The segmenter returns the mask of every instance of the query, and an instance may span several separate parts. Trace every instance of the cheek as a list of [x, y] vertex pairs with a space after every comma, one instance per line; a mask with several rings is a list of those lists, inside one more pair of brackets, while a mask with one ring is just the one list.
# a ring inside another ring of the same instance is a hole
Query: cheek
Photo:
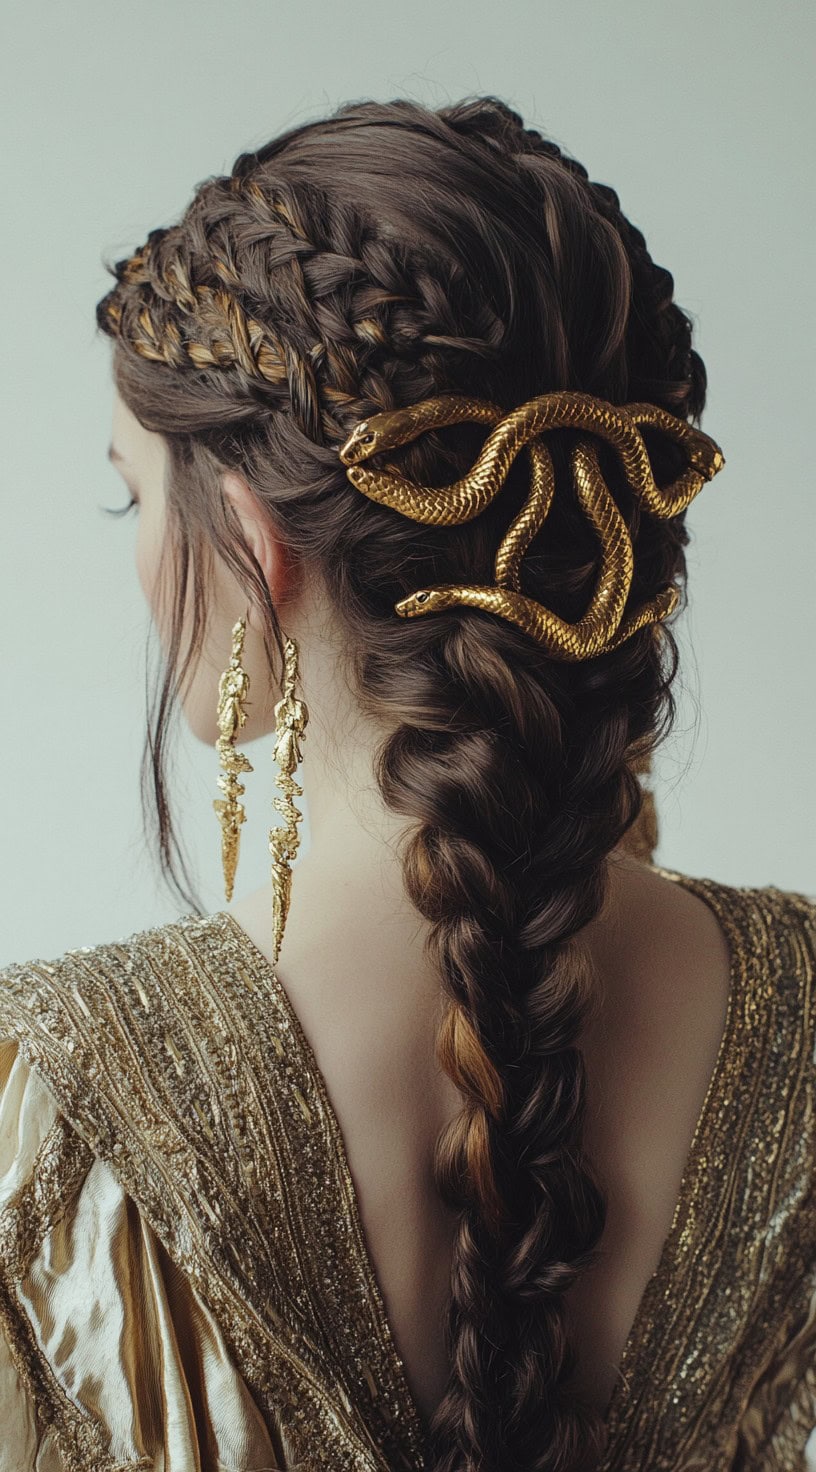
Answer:
[[144, 537], [139, 533], [136, 544], [135, 557], [136, 569], [143, 592], [148, 603], [152, 605], [152, 595], [153, 587], [149, 564], [149, 559], [145, 548]]
[[207, 668], [199, 664], [191, 681], [186, 684], [182, 699], [182, 707], [188, 728], [197, 739], [208, 746], [214, 746], [219, 734], [217, 719], [218, 677]]
[[155, 618], [158, 618], [158, 575], [163, 533], [163, 517], [152, 507], [143, 503], [139, 508], [135, 555], [136, 570], [146, 599]]
[[[166, 567], [163, 577], [159, 578], [161, 555], [165, 536], [164, 509], [141, 501], [134, 555], [137, 574], [165, 655], [169, 650], [172, 609], [168, 602], [176, 596], [176, 590], [172, 567]], [[193, 672], [186, 677], [180, 703], [188, 725], [195, 737], [209, 745], [214, 745], [219, 733], [217, 722], [218, 675], [229, 660], [228, 641], [226, 652], [217, 670], [212, 668], [207, 658], [199, 659]], [[184, 646], [192, 623], [192, 587], [188, 585], [182, 628], [182, 638]]]

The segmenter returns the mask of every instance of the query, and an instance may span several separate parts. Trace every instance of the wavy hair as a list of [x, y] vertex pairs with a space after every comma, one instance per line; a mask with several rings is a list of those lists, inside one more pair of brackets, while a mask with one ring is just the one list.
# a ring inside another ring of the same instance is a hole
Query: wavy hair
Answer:
[[[224, 466], [243, 473], [294, 558], [322, 576], [342, 632], [360, 705], [384, 730], [374, 769], [384, 804], [409, 820], [400, 849], [406, 894], [429, 924], [428, 950], [445, 996], [437, 1059], [462, 1093], [462, 1110], [436, 1141], [436, 1187], [458, 1216], [446, 1326], [450, 1381], [427, 1433], [431, 1472], [573, 1472], [597, 1465], [605, 1441], [603, 1416], [575, 1391], [564, 1294], [597, 1256], [607, 1201], [582, 1146], [586, 1081], [579, 1040], [593, 1003], [592, 980], [578, 933], [600, 912], [608, 887], [607, 857], [635, 826], [645, 797], [636, 773], [673, 723], [677, 647], [669, 625], [646, 626], [617, 648], [578, 663], [553, 660], [513, 623], [465, 606], [406, 622], [393, 614], [394, 603], [424, 584], [491, 582], [495, 548], [528, 494], [525, 456], [514, 462], [503, 491], [477, 519], [456, 527], [425, 527], [363, 496], [349, 484], [337, 450], [361, 418], [445, 392], [479, 395], [509, 409], [542, 392], [573, 388], [619, 403], [648, 400], [687, 420], [701, 416], [707, 378], [669, 272], [651, 261], [642, 235], [621, 212], [617, 195], [495, 97], [485, 95], [432, 111], [410, 100], [348, 103], [326, 119], [293, 128], [198, 186], [179, 223], [151, 232], [143, 248], [108, 268], [117, 280], [97, 307], [97, 325], [114, 339], [114, 377], [122, 397], [143, 425], [167, 438], [169, 529], [161, 565], [173, 582], [173, 612], [163, 686], [150, 714], [142, 780], [155, 805], [161, 867], [187, 899], [162, 769], [168, 717], [201, 648], [206, 625], [208, 564], [215, 552], [233, 569], [262, 613], [269, 668], [283, 677], [283, 638], [268, 587], [219, 484]], [[570, 429], [551, 437], [557, 489], [551, 513], [523, 559], [521, 590], [573, 622], [588, 605], [600, 549], [569, 488]], [[685, 589], [685, 515], [660, 520], [643, 511], [607, 446], [599, 448], [604, 474], [634, 540], [635, 568], [627, 612], [673, 583]], [[409, 479], [440, 486], [467, 473], [485, 436], [467, 423], [430, 433], [389, 457]], [[683, 469], [677, 445], [645, 428], [655, 478], [667, 482]], [[182, 640], [187, 593], [192, 593], [193, 623]]]

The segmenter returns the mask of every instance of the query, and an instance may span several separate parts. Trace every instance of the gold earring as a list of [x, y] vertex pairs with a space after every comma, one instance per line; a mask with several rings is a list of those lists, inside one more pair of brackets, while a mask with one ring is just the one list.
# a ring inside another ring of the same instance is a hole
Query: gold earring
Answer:
[[222, 862], [226, 900], [231, 901], [239, 853], [240, 827], [247, 816], [239, 799], [246, 789], [238, 779], [241, 773], [254, 771], [246, 756], [235, 748], [235, 737], [246, 721], [244, 705], [250, 686], [249, 675], [240, 663], [247, 620], [241, 617], [232, 628], [232, 649], [229, 664], [220, 677], [218, 689], [217, 721], [220, 733], [215, 743], [224, 770], [217, 780], [217, 784], [226, 797], [213, 800], [213, 807], [220, 820], [222, 831]]
[[284, 648], [284, 695], [274, 708], [276, 723], [275, 745], [271, 754], [281, 770], [276, 782], [285, 795], [273, 799], [273, 805], [283, 816], [284, 824], [273, 827], [269, 833], [269, 850], [272, 857], [273, 929], [273, 965], [277, 964], [289, 907], [291, 888], [291, 862], [296, 856], [299, 844], [298, 823], [302, 822], [302, 814], [291, 801], [295, 795], [302, 796], [303, 792], [293, 776], [298, 761], [302, 759], [300, 746], [308, 719], [306, 703], [294, 697], [294, 688], [298, 675], [298, 650], [294, 641], [286, 637]]

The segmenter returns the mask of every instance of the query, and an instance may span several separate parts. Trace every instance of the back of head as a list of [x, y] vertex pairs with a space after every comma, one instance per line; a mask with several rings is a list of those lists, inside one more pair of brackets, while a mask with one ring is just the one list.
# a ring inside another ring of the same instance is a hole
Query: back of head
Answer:
[[[608, 856], [636, 822], [644, 796], [634, 772], [670, 727], [677, 649], [669, 626], [650, 623], [593, 659], [555, 660], [514, 623], [462, 605], [410, 620], [396, 618], [393, 605], [422, 585], [492, 583], [496, 549], [529, 492], [526, 456], [514, 461], [503, 490], [479, 516], [458, 526], [424, 526], [358, 493], [337, 453], [361, 419], [445, 393], [473, 395], [509, 410], [537, 395], [571, 388], [614, 403], [650, 402], [685, 420], [700, 418], [706, 378], [668, 272], [651, 262], [642, 236], [620, 213], [617, 197], [492, 96], [431, 110], [410, 101], [355, 103], [238, 158], [230, 175], [202, 182], [178, 225], [152, 232], [142, 250], [113, 268], [118, 281], [98, 306], [98, 325], [115, 338], [115, 379], [123, 398], [143, 424], [167, 436], [175, 600], [161, 723], [180, 657], [187, 575], [197, 610], [187, 662], [200, 650], [206, 618], [206, 558], [213, 547], [239, 575], [264, 616], [270, 665], [284, 656], [281, 630], [264, 579], [225, 504], [218, 478], [225, 465], [243, 472], [296, 560], [323, 579], [343, 632], [360, 705], [383, 724], [375, 771], [384, 802], [409, 820], [402, 857], [407, 894], [431, 925], [430, 946], [448, 1004], [438, 1041], [439, 1060], [464, 1094], [463, 1113], [438, 1141], [435, 1169], [439, 1191], [460, 1212], [447, 1325], [452, 1377], [433, 1425], [433, 1472], [565, 1472], [598, 1465], [603, 1422], [569, 1387], [575, 1360], [565, 1332], [564, 1293], [592, 1260], [604, 1225], [604, 1197], [581, 1150], [585, 1084], [578, 1038], [591, 1006], [591, 982], [575, 938], [604, 903]], [[550, 513], [523, 558], [520, 590], [571, 622], [582, 616], [598, 577], [599, 541], [571, 491], [571, 429], [551, 436], [557, 486]], [[635, 548], [628, 607], [637, 608], [685, 578], [685, 516], [652, 517], [633, 493], [611, 448], [600, 446], [600, 464]], [[405, 477], [440, 487], [467, 473], [484, 440], [484, 426], [462, 423], [430, 432], [387, 456]], [[673, 480], [683, 466], [677, 443], [643, 429], [657, 483]], [[172, 837], [157, 766], [162, 857], [170, 870]]]

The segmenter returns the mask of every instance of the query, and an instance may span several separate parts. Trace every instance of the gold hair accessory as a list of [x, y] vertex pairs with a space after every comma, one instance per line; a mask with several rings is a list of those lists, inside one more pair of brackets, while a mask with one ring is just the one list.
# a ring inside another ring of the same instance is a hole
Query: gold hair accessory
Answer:
[[226, 899], [231, 901], [239, 853], [240, 825], [245, 821], [246, 813], [238, 798], [246, 791], [239, 779], [239, 774], [253, 770], [248, 758], [234, 747], [235, 737], [247, 719], [244, 705], [250, 686], [249, 674], [240, 664], [247, 621], [242, 618], [237, 621], [232, 630], [232, 649], [229, 663], [219, 679], [217, 717], [220, 734], [215, 744], [224, 770], [217, 780], [217, 784], [226, 797], [213, 800], [213, 807], [220, 820], [222, 832], [222, 862]]
[[286, 637], [284, 648], [284, 691], [282, 699], [275, 705], [276, 731], [272, 757], [279, 765], [280, 773], [276, 780], [284, 795], [273, 800], [273, 805], [283, 816], [285, 824], [276, 826], [269, 831], [269, 850], [272, 856], [273, 922], [273, 965], [277, 964], [289, 907], [291, 888], [291, 863], [296, 856], [299, 845], [298, 823], [302, 822], [302, 815], [291, 800], [295, 795], [302, 796], [302, 789], [294, 779], [294, 772], [302, 754], [300, 748], [308, 718], [308, 710], [304, 702], [293, 695], [298, 675], [297, 663], [298, 653], [296, 642]]
[[[418, 590], [394, 604], [397, 614], [409, 618], [461, 604], [481, 608], [513, 622], [540, 643], [552, 657], [575, 662], [615, 648], [642, 627], [666, 618], [678, 604], [679, 592], [672, 584], [623, 620], [635, 565], [630, 533], [601, 474], [596, 447], [583, 435], [572, 450], [571, 465], [577, 498], [601, 542], [601, 566], [589, 606], [579, 622], [571, 624], [520, 592], [520, 565], [525, 552], [547, 517], [554, 493], [554, 468], [550, 452], [538, 437], [550, 430], [574, 426], [606, 439], [619, 454], [628, 483], [650, 513], [665, 519], [679, 514], [725, 463], [721, 449], [709, 436], [655, 405], [635, 402], [620, 407], [578, 391], [559, 391], [533, 398], [509, 413], [492, 403], [464, 396], [442, 395], [402, 409], [379, 413], [357, 425], [339, 451], [350, 482], [366, 496], [426, 525], [455, 525], [479, 515], [496, 497], [517, 454], [526, 445], [532, 466], [529, 497], [501, 542], [494, 563], [494, 586], [442, 585]], [[375, 454], [407, 443], [426, 431], [469, 420], [493, 425], [473, 469], [459, 481], [443, 487], [422, 487], [387, 469], [367, 469], [360, 463]], [[688, 468], [670, 485], [661, 489], [655, 482], [639, 425], [650, 425], [665, 431], [687, 452]]]

